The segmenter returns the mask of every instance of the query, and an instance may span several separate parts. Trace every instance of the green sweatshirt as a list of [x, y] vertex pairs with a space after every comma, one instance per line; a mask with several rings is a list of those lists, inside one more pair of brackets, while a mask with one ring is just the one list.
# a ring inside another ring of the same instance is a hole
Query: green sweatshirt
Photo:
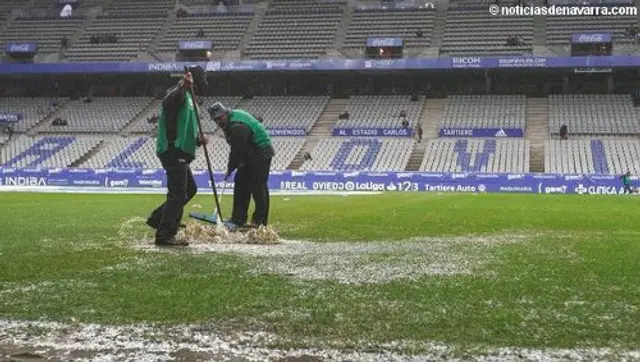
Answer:
[[263, 124], [261, 123], [254, 117], [249, 113], [243, 110], [237, 109], [233, 109], [230, 114], [229, 121], [232, 123], [236, 122], [244, 124], [251, 130], [253, 137], [253, 143], [260, 148], [265, 148], [271, 145], [271, 140]]
[[[167, 151], [171, 142], [168, 135], [168, 122], [174, 121], [175, 138], [172, 142], [175, 148], [194, 158], [198, 141], [199, 130], [196, 115], [196, 111], [191, 96], [189, 92], [184, 92], [184, 101], [177, 110], [167, 110], [163, 107], [161, 107], [160, 115], [158, 121], [158, 129], [156, 146], [157, 148], [156, 152], [158, 156]], [[166, 113], [173, 113], [174, 113], [169, 115]]]
[[622, 177], [622, 181], [624, 185], [629, 185], [630, 183], [630, 177], [627, 175], [623, 175]]

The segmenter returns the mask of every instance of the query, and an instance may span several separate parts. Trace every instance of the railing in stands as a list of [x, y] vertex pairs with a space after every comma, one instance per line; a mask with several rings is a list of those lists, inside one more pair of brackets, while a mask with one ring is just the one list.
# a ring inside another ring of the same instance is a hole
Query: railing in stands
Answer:
[[206, 15], [229, 14], [233, 14], [254, 13], [254, 7], [250, 5], [232, 6], [206, 5], [193, 5], [185, 6], [183, 3], [183, 7], [187, 12], [191, 16], [202, 16]]
[[14, 18], [27, 19], [57, 19], [55, 18], [64, 19], [84, 19], [88, 14], [91, 9], [87, 8], [82, 8], [74, 9], [72, 15], [69, 17], [60, 17], [60, 9], [53, 7], [44, 9], [42, 8], [30, 8], [12, 9], [11, 13]]
[[357, 9], [362, 10], [382, 10], [405, 9], [417, 9], [432, 8], [432, 9], [436, 7], [436, 0], [408, 0], [391, 3], [385, 1], [377, 0], [358, 0], [357, 3]]

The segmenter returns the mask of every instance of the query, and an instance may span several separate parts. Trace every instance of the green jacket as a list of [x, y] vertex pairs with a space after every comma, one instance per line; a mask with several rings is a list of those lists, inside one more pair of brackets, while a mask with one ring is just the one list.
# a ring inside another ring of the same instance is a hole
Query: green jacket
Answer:
[[156, 153], [159, 156], [166, 152], [171, 145], [180, 151], [187, 159], [189, 163], [194, 159], [197, 146], [199, 146], [199, 130], [197, 120], [196, 110], [190, 93], [176, 85], [167, 95], [163, 100], [163, 102], [158, 120], [158, 125], [156, 145]]
[[255, 117], [248, 112], [243, 110], [235, 109], [231, 111], [229, 119], [230, 123], [234, 123], [235, 122], [244, 124], [248, 127], [252, 134], [252, 138], [253, 144], [260, 148], [265, 148], [271, 145], [271, 139], [262, 123], [258, 121]]
[[243, 110], [236, 109], [231, 111], [229, 115], [229, 121], [224, 130], [226, 140], [230, 147], [230, 152], [227, 170], [228, 175], [234, 170], [243, 166], [248, 162], [252, 162], [270, 159], [275, 155], [272, 145], [271, 139], [266, 130], [263, 124], [258, 121], [253, 115]]
[[622, 181], [624, 185], [629, 185], [630, 183], [630, 177], [626, 175], [624, 175], [620, 178], [622, 178]]

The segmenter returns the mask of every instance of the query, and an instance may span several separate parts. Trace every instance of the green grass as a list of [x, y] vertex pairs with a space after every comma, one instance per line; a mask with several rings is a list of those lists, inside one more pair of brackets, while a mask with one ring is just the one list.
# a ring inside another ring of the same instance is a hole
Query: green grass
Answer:
[[[134, 217], [145, 217], [161, 200], [163, 196], [22, 194], [1, 193], [0, 201], [0, 319], [41, 319], [105, 323], [155, 322], [164, 324], [210, 322], [246, 327], [256, 323], [304, 345], [316, 341], [369, 341], [379, 343], [397, 340], [440, 341], [460, 346], [481, 346], [567, 347], [584, 346], [631, 348], [640, 343], [637, 327], [640, 323], [640, 235], [638, 199], [626, 197], [604, 196], [421, 194], [388, 194], [377, 196], [323, 197], [288, 196], [272, 198], [272, 221], [284, 238], [324, 242], [400, 240], [424, 236], [532, 235], [529, 240], [492, 247], [490, 263], [482, 267], [492, 273], [445, 276], [425, 276], [415, 281], [395, 281], [384, 284], [351, 286], [332, 281], [304, 281], [276, 275], [256, 275], [250, 272], [253, 260], [229, 254], [196, 255], [140, 252], [123, 246], [118, 233], [123, 222]], [[371, 261], [394, 261], [399, 256], [393, 253], [372, 254]], [[195, 201], [210, 209], [211, 197], [199, 196]], [[140, 224], [133, 230], [141, 235], [147, 231]]]

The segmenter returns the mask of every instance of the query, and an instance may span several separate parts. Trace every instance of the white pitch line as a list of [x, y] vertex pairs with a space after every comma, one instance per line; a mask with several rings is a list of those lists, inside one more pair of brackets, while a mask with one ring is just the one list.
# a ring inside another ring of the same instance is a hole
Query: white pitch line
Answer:
[[[166, 194], [166, 188], [118, 188], [96, 187], [67, 187], [45, 186], [0, 186], [0, 192], [16, 192], [39, 193], [60, 193], [83, 194], [120, 194], [124, 193], [129, 194]], [[300, 196], [307, 196], [311, 195], [320, 196], [340, 196], [363, 195], [379, 195], [383, 192], [375, 191], [315, 191], [311, 190], [303, 191], [283, 191], [273, 190], [269, 192], [274, 195], [291, 196], [299, 195]], [[212, 192], [213, 189], [199, 188], [198, 195], [205, 195]]]

